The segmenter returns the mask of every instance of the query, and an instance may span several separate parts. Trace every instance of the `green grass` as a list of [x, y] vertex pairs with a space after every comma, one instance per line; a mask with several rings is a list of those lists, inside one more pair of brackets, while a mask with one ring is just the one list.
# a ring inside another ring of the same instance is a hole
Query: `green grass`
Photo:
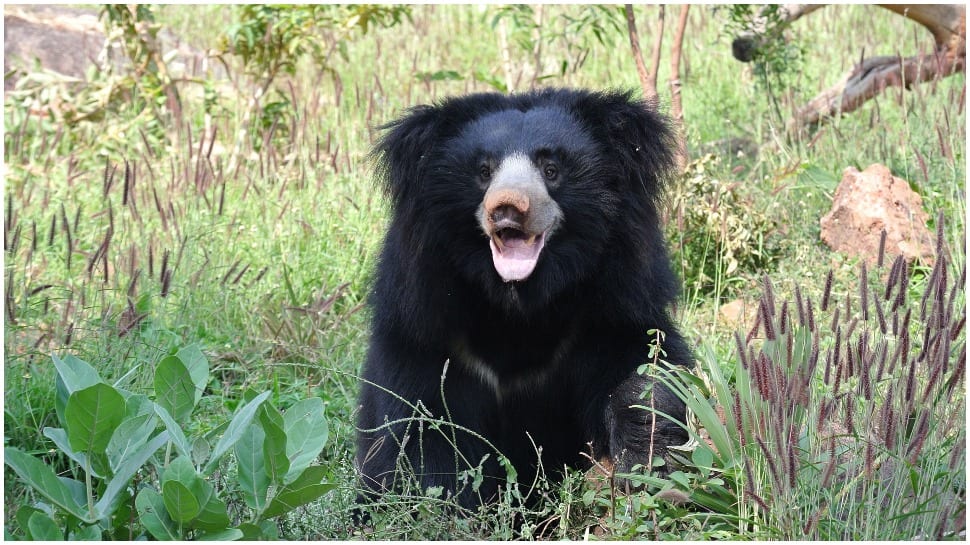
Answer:
[[[203, 346], [212, 367], [210, 420], [238, 402], [246, 388], [270, 389], [278, 406], [312, 395], [324, 398], [332, 436], [321, 459], [342, 487], [281, 524], [283, 538], [342, 538], [351, 535], [349, 513], [355, 494], [352, 461], [357, 373], [365, 355], [368, 311], [363, 307], [388, 213], [366, 157], [381, 124], [399, 116], [405, 108], [449, 95], [492, 89], [485, 79], [505, 79], [494, 8], [440, 5], [415, 7], [409, 24], [354, 35], [326, 73], [304, 59], [293, 76], [279, 77], [267, 100], [283, 101], [282, 117], [258, 154], [247, 148], [237, 171], [228, 171], [229, 156], [252, 86], [238, 72], [238, 59], [226, 58], [236, 84], [221, 80], [213, 87], [218, 107], [205, 110], [200, 82], [179, 84], [184, 115], [158, 125], [121, 100], [106, 111], [100, 120], [69, 126], [26, 112], [29, 95], [8, 95], [5, 101], [5, 443], [39, 455], [52, 447], [40, 430], [54, 424], [52, 354], [72, 353], [96, 366], [109, 381], [131, 372], [145, 381], [162, 355], [194, 341]], [[744, 206], [767, 215], [781, 254], [764, 269], [742, 268], [722, 277], [713, 289], [687, 291], [677, 317], [710, 360], [730, 367], [735, 358], [734, 328], [719, 317], [720, 305], [737, 298], [757, 309], [764, 274], [770, 275], [778, 301], [793, 299], [796, 290], [819, 301], [829, 268], [834, 271], [836, 296], [843, 298], [858, 284], [858, 259], [838, 255], [819, 242], [819, 218], [827, 211], [843, 168], [882, 162], [920, 193], [934, 229], [938, 213], [945, 218], [944, 238], [956, 270], [965, 265], [965, 78], [962, 74], [904, 92], [891, 89], [859, 110], [825, 125], [807, 139], [789, 140], [771, 101], [748, 67], [732, 59], [723, 12], [692, 6], [682, 67], [685, 128], [692, 159], [725, 138], [747, 138], [757, 147], [757, 155], [723, 157], [709, 175], [736, 186]], [[654, 486], [636, 500], [612, 498], [607, 489], [591, 494], [581, 475], [549, 490], [550, 500], [517, 535], [502, 524], [524, 509], [511, 501], [458, 522], [436, 508], [435, 499], [403, 500], [386, 508], [372, 538], [584, 537], [599, 522], [609, 536], [695, 539], [767, 537], [751, 505], [735, 505], [729, 513], [663, 499], [674, 484]], [[913, 54], [931, 41], [921, 27], [882, 10], [863, 6], [829, 6], [792, 26], [792, 39], [804, 47], [803, 64], [791, 87], [775, 94], [785, 115], [839, 78], [861, 55]], [[588, 31], [565, 35], [559, 13], [581, 18], [584, 6], [545, 7], [542, 85], [635, 88], [639, 85], [625, 34], [607, 33], [601, 45]], [[198, 47], [216, 47], [218, 33], [237, 17], [235, 8], [171, 6], [158, 11], [158, 21]], [[35, 499], [6, 472], [5, 524], [19, 504]], [[669, 44], [677, 10], [670, 6], [660, 78], [662, 105], [668, 107]], [[513, 77], [521, 70], [522, 91], [532, 77], [534, 56], [511, 42]], [[642, 43], [650, 44], [656, 8], [637, 7]], [[728, 476], [702, 475], [687, 465], [683, 472], [694, 490], [715, 490], [711, 480]], [[725, 270], [714, 253], [694, 250], [691, 265]], [[422, 82], [414, 74], [453, 70], [461, 79]], [[921, 294], [930, 270], [914, 273], [911, 290]], [[951, 349], [955, 358], [966, 339], [962, 330]], [[216, 142], [203, 133], [209, 112]], [[60, 470], [70, 471], [68, 461], [54, 458]], [[611, 519], [605, 506], [619, 507]], [[965, 482], [958, 502], [965, 507]]]

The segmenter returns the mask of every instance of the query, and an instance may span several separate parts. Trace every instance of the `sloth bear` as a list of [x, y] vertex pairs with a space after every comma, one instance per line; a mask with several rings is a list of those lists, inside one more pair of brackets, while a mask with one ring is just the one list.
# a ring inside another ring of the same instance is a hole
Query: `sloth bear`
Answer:
[[[374, 152], [380, 176], [391, 199], [392, 216], [379, 260], [371, 298], [372, 334], [360, 392], [356, 464], [368, 496], [405, 491], [407, 479], [415, 479], [422, 492], [436, 486], [468, 507], [495, 499], [511, 462], [520, 483], [531, 484], [538, 471], [556, 478], [567, 467], [584, 467], [584, 452], [609, 460], [623, 473], [687, 439], [681, 423], [650, 415], [641, 396], [650, 381], [636, 372], [648, 359], [651, 329], [664, 331], [665, 360], [677, 366], [692, 363], [691, 352], [666, 311], [680, 291], [667, 257], [658, 212], [663, 183], [672, 165], [672, 134], [665, 119], [650, 105], [632, 98], [630, 93], [550, 89], [514, 95], [476, 94], [416, 108], [388, 125]], [[685, 405], [658, 382], [651, 391], [656, 409], [683, 422]], [[463, 471], [481, 464], [484, 480], [472, 482]]]

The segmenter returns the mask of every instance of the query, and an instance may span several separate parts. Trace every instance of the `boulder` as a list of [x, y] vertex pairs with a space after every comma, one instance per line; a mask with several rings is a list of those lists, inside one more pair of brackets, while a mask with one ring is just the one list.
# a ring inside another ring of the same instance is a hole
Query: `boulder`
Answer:
[[934, 239], [927, 226], [929, 215], [923, 210], [921, 197], [911, 189], [907, 181], [894, 176], [885, 165], [874, 164], [861, 172], [852, 167], [846, 168], [835, 194], [831, 211], [821, 218], [821, 240], [833, 249], [844, 254], [863, 257], [869, 265], [875, 265], [878, 259], [880, 239], [884, 230], [886, 234], [884, 265], [890, 264], [900, 254], [910, 263], [916, 260], [931, 266], [935, 260], [935, 248]]

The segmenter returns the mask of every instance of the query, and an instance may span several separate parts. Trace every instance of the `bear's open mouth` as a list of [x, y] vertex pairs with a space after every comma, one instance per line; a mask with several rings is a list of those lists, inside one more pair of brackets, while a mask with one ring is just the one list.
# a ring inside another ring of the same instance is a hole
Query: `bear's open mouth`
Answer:
[[504, 228], [493, 232], [490, 238], [490, 244], [494, 267], [505, 282], [518, 281], [524, 280], [531, 274], [535, 267], [540, 253], [544, 246], [545, 232], [538, 234], [528, 234], [520, 230], [512, 228]]

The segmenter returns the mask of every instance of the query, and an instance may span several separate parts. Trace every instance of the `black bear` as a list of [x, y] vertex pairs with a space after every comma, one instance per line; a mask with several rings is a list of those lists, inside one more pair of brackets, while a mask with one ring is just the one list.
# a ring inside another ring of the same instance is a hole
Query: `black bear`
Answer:
[[[491, 500], [508, 475], [500, 462], [509, 461], [526, 486], [540, 470], [553, 477], [567, 467], [582, 467], [591, 448], [596, 459], [610, 458], [621, 473], [687, 440], [680, 423], [650, 416], [641, 397], [649, 380], [636, 372], [648, 360], [649, 330], [663, 330], [665, 360], [676, 365], [690, 364], [693, 355], [667, 313], [680, 285], [670, 268], [658, 214], [658, 202], [672, 163], [672, 134], [664, 117], [629, 93], [549, 89], [513, 95], [476, 94], [416, 108], [387, 127], [375, 150], [380, 175], [391, 198], [392, 214], [371, 294], [372, 334], [360, 392], [356, 464], [369, 495], [403, 489], [402, 479], [414, 478], [423, 491], [437, 486], [467, 507]], [[685, 405], [658, 382], [652, 389], [654, 407], [683, 422]], [[462, 471], [482, 464], [484, 481], [465, 484]]]

